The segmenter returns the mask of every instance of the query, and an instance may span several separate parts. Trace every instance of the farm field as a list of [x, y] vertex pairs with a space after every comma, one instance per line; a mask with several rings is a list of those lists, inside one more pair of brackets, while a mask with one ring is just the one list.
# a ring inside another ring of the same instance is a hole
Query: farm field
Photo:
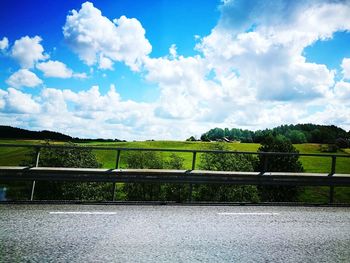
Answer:
[[[80, 143], [77, 145], [86, 146], [113, 147], [130, 148], [148, 148], [171, 149], [184, 149], [195, 150], [212, 149], [214, 143], [206, 142], [194, 142], [172, 141], [137, 141], [133, 142], [96, 142]], [[0, 147], [0, 166], [17, 165], [25, 164], [29, 154], [32, 150], [25, 147], [11, 148], [13, 147]], [[331, 166], [331, 158], [313, 157], [299, 157], [306, 172], [329, 173]], [[307, 202], [327, 202], [329, 187], [305, 187], [300, 196], [300, 201]], [[100, 164], [105, 168], [115, 168], [116, 156], [116, 150], [111, 150], [92, 150]], [[224, 143], [227, 150], [256, 152], [260, 145], [251, 143]], [[350, 202], [350, 189], [346, 187], [337, 187], [335, 190], [335, 200], [342, 202]], [[336, 173], [345, 173], [350, 174], [350, 158], [337, 158]], [[295, 147], [302, 153], [321, 153], [319, 144], [296, 144]], [[40, 144], [44, 141], [32, 140], [0, 140], [0, 144], [19, 144], [23, 145], [34, 144]], [[191, 169], [192, 161], [192, 153], [175, 153], [184, 159], [184, 169]], [[125, 159], [127, 152], [122, 150], [119, 168], [126, 168]], [[161, 152], [161, 155], [164, 160], [168, 159], [172, 153], [170, 152]], [[196, 169], [200, 168], [201, 154], [197, 154], [196, 165]], [[350, 154], [349, 148], [342, 151], [338, 151], [338, 154]], [[57, 144], [64, 144], [61, 142], [51, 142]]]

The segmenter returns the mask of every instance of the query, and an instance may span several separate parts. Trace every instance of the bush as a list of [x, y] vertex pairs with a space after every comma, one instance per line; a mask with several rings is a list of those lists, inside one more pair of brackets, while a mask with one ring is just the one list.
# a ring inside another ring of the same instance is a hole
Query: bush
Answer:
[[[149, 151], [150, 152], [138, 151], [133, 151], [131, 152], [127, 152], [126, 157], [126, 165], [128, 169], [163, 169], [163, 160], [161, 155], [157, 152]], [[161, 184], [143, 183], [125, 183], [123, 187], [123, 192], [124, 190], [126, 200], [132, 201], [139, 200], [149, 200], [147, 201], [156, 200], [160, 200], [161, 194]]]
[[[194, 196], [195, 200], [206, 201], [216, 201], [233, 202], [237, 201], [246, 202], [248, 201], [253, 202], [258, 202], [259, 200], [257, 189], [255, 186], [240, 186], [232, 185], [210, 184], [203, 184], [196, 186]], [[201, 155], [201, 162], [200, 169], [204, 170], [225, 171], [253, 171], [255, 159], [251, 155], [233, 154], [220, 154], [209, 153]], [[225, 150], [225, 147], [221, 144], [214, 144], [212, 150]]]
[[[261, 201], [273, 202], [292, 201], [296, 201], [298, 197], [299, 192], [299, 188], [295, 186], [259, 186], [258, 188]], [[295, 155], [289, 156], [269, 156], [266, 171], [271, 172], [303, 172], [303, 166], [299, 160], [299, 156]], [[289, 140], [284, 140], [279, 137], [268, 136], [263, 140], [262, 145], [258, 150], [260, 152], [276, 152], [299, 153]], [[255, 169], [257, 171], [263, 171], [265, 167], [264, 166], [264, 155], [259, 155], [258, 158], [259, 160]]]
[[320, 146], [320, 151], [326, 153], [336, 153], [338, 150], [338, 148], [336, 144], [325, 144]]
[[[35, 199], [54, 200], [54, 199], [65, 200], [109, 200], [111, 197], [112, 184], [108, 183], [97, 183], [63, 182], [53, 181], [47, 182], [45, 181], [36, 183], [35, 194]], [[101, 167], [92, 151], [88, 149], [78, 148], [41, 148], [39, 163], [39, 167], [58, 167], [81, 168], [97, 168]], [[31, 158], [31, 165], [35, 166], [36, 156], [35, 152], [30, 154]], [[67, 146], [74, 146], [74, 143], [68, 143]]]
[[350, 144], [348, 140], [343, 138], [337, 138], [335, 142], [336, 146], [341, 149], [348, 148]]
[[[189, 194], [189, 186], [182, 184], [174, 184], [166, 183], [168, 184], [152, 183], [125, 183], [123, 189], [125, 194], [126, 200], [132, 200], [155, 201], [163, 200], [172, 201], [182, 202], [186, 200]], [[184, 159], [173, 153], [168, 160], [164, 161], [162, 157], [159, 153], [155, 152], [141, 152], [129, 152], [126, 156], [126, 160], [127, 168], [142, 169], [183, 169], [183, 163]]]

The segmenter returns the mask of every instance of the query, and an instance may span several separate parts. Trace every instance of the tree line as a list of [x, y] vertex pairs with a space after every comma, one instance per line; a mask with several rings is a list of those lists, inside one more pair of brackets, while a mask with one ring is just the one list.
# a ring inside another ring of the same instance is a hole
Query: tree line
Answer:
[[235, 128], [230, 129], [228, 128], [215, 128], [208, 131], [201, 135], [200, 140], [203, 141], [217, 141], [226, 139], [232, 141], [239, 141], [249, 143], [261, 143], [266, 138], [270, 136], [278, 137], [278, 136], [286, 140], [290, 140], [293, 144], [304, 143], [336, 144], [341, 148], [345, 148], [349, 147], [350, 131], [347, 132], [341, 128], [333, 125], [300, 124], [295, 125], [282, 125], [274, 128], [254, 131]]
[[80, 143], [87, 142], [120, 142], [126, 140], [112, 139], [103, 139], [101, 138], [93, 139], [73, 137], [59, 132], [50, 131], [46, 130], [40, 131], [32, 131], [24, 129], [8, 126], [0, 125], [0, 139], [20, 139], [43, 140], [51, 140], [69, 142], [82, 142]]

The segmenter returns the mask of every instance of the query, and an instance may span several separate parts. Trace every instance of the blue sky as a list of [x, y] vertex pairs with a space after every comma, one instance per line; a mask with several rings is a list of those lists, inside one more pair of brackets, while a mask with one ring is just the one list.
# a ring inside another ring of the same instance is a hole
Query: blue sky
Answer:
[[112, 1], [11, 1], [3, 0], [0, 5], [0, 122], [4, 125], [10, 125], [35, 130], [49, 129], [81, 137], [98, 137], [134, 140], [153, 139], [184, 139], [192, 135], [199, 136], [208, 129], [215, 127], [246, 128], [254, 130], [292, 123], [302, 123], [335, 124], [345, 129], [350, 130], [350, 17], [350, 2], [321, 0], [299, 1], [227, 0], [219, 1], [128, 1], [124, 0]]

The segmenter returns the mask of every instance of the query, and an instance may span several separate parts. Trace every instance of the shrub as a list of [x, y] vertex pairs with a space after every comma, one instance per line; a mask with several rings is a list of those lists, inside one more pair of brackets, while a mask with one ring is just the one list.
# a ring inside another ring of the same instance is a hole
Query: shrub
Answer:
[[[111, 198], [111, 194], [112, 184], [108, 183], [89, 183], [91, 182], [83, 183], [50, 181], [50, 182], [43, 181], [43, 182], [36, 182], [35, 195], [35, 199], [53, 200], [51, 199], [70, 200], [107, 200]], [[101, 167], [91, 150], [82, 148], [41, 148], [39, 162], [39, 166], [44, 167], [58, 167], [81, 168], [97, 168]], [[31, 158], [31, 164], [34, 166], [36, 159], [36, 155], [34, 152], [30, 154]], [[68, 143], [67, 146], [74, 146], [74, 143]]]
[[[286, 201], [296, 201], [298, 197], [299, 192], [299, 188], [295, 186], [259, 186], [258, 188], [261, 201], [279, 202]], [[303, 172], [303, 166], [299, 160], [299, 156], [295, 155], [291, 155], [289, 156], [269, 156], [266, 171], [273, 172]], [[299, 153], [289, 140], [284, 140], [278, 137], [268, 136], [263, 140], [262, 145], [258, 150], [260, 152], [276, 152]], [[265, 156], [259, 154], [258, 158], [259, 160], [255, 169], [257, 171], [262, 171], [264, 167]]]
[[[218, 184], [201, 184], [196, 187], [194, 196], [195, 200], [208, 201], [217, 201], [234, 202], [239, 201], [244, 202], [248, 201], [253, 202], [258, 202], [259, 200], [257, 189], [255, 186], [242, 186]], [[253, 171], [255, 159], [251, 155], [233, 154], [227, 154], [207, 153], [201, 155], [201, 164], [200, 169], [204, 170], [225, 171]], [[214, 150], [225, 150], [226, 148], [221, 144], [216, 144], [211, 148]]]

